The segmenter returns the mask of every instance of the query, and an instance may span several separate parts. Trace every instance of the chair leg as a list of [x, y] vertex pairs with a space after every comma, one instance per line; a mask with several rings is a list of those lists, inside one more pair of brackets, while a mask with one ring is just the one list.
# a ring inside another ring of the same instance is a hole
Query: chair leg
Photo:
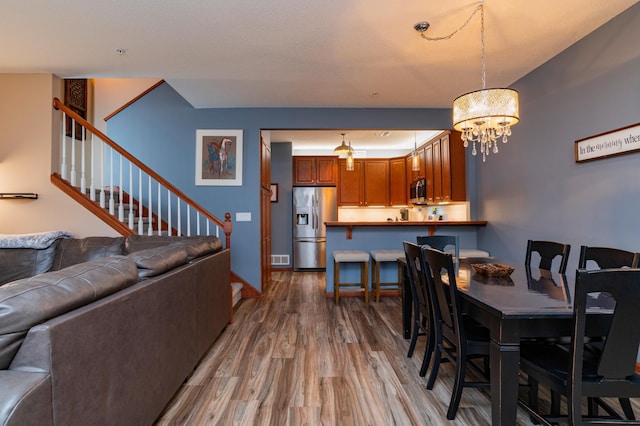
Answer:
[[456, 364], [456, 374], [451, 399], [447, 413], [447, 419], [454, 420], [456, 416], [458, 407], [461, 397], [464, 386], [464, 383], [466, 371], [466, 354], [460, 353], [459, 352], [458, 357]]
[[440, 349], [436, 347], [434, 356], [434, 360], [430, 375], [427, 384], [427, 388], [428, 390], [432, 390], [437, 376], [441, 360], [441, 356]]
[[[530, 377], [528, 378], [529, 394], [529, 406], [534, 412], [538, 413], [538, 382]], [[533, 416], [530, 416], [530, 420], [535, 424], [539, 424], [538, 423]]]
[[407, 358], [411, 358], [416, 347], [416, 343], [418, 342], [418, 333], [420, 330], [420, 314], [417, 312], [418, 310], [415, 306], [413, 310], [414, 311], [413, 316], [414, 314], [413, 325], [413, 333], [411, 337], [411, 341], [409, 344], [409, 352], [407, 352]]
[[376, 302], [379, 302], [380, 296], [380, 262], [376, 261], [372, 261], [372, 265], [375, 265], [373, 269], [375, 269], [374, 274], [372, 274], [372, 280], [373, 280], [372, 284], [375, 284], [375, 298]]
[[556, 417], [560, 416], [560, 398], [561, 398], [560, 394], [556, 391], [552, 389], [550, 392], [551, 403], [550, 408], [550, 412], [551, 416]]
[[361, 282], [364, 288], [365, 302], [366, 305], [368, 305], [369, 295], [369, 287], [368, 276], [369, 262], [364, 262], [362, 263], [361, 264]]
[[636, 420], [633, 409], [628, 398], [619, 398], [619, 402], [621, 406], [626, 418], [629, 420]]
[[[426, 334], [427, 339], [424, 356], [423, 355], [423, 360], [419, 374], [422, 378], [426, 375], [427, 369], [431, 359], [434, 349], [434, 342], [433, 333], [427, 331]], [[425, 329], [430, 330], [430, 327]]]

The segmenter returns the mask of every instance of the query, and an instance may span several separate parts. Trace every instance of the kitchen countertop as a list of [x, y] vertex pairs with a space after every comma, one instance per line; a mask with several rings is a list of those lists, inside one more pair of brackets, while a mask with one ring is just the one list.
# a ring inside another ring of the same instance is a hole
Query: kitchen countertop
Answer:
[[474, 221], [379, 221], [375, 222], [359, 221], [329, 221], [324, 223], [328, 227], [346, 227], [346, 239], [352, 239], [352, 228], [356, 226], [388, 227], [423, 226], [427, 228], [429, 235], [433, 235], [438, 226], [486, 226], [488, 222], [486, 221]]

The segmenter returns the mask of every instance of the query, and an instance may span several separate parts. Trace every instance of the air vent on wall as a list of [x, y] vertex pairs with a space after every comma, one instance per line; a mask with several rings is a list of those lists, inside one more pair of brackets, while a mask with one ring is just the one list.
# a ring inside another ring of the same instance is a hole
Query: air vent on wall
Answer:
[[289, 255], [271, 255], [271, 265], [278, 265], [280, 266], [285, 265], [289, 265], [290, 262]]

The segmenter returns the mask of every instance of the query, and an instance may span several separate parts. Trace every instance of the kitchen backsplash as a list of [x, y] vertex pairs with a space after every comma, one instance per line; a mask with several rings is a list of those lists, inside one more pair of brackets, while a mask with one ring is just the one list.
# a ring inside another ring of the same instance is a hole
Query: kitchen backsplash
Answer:
[[[447, 221], [465, 221], [469, 220], [470, 215], [468, 202], [433, 206], [422, 205], [420, 206], [408, 207], [409, 212], [408, 217], [408, 221], [420, 221], [439, 220], [439, 215], [443, 216], [442, 220]], [[356, 208], [342, 207], [338, 209], [338, 221], [384, 222], [389, 219], [401, 221], [401, 208], [391, 207], [368, 207]]]

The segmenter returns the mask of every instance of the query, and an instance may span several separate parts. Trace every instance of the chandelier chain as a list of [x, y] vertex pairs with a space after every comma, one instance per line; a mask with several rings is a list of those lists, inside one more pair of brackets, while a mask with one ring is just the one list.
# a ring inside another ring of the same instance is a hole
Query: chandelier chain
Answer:
[[431, 37], [427, 36], [424, 32], [421, 32], [421, 37], [429, 41], [438, 41], [450, 39], [452, 37], [467, 26], [472, 18], [474, 17], [477, 12], [483, 8], [483, 2], [484, 1], [480, 2], [476, 8], [462, 25], [457, 29], [450, 34], [445, 36], [435, 37]]

